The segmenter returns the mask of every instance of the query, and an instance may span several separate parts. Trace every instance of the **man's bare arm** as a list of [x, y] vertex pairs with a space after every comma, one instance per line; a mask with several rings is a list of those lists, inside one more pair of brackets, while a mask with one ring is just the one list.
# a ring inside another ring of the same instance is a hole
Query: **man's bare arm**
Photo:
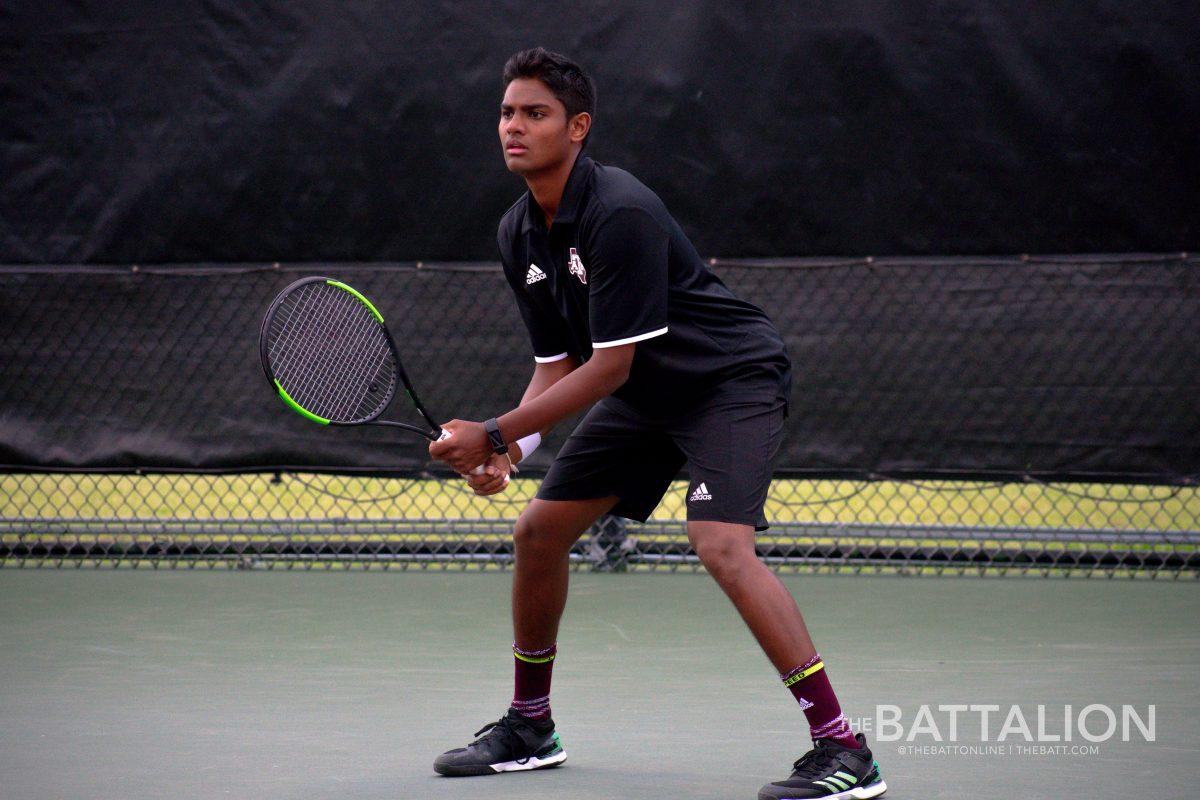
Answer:
[[[575, 356], [571, 355], [560, 360], [548, 363], [537, 363], [519, 405], [524, 405], [538, 397], [551, 387], [574, 371], [579, 368], [581, 361]], [[511, 448], [517, 451], [513, 458], [514, 462], [519, 462], [524, 456], [520, 452], [513, 439], [514, 443]], [[552, 424], [538, 430], [544, 437], [553, 427]]]
[[[586, 363], [560, 377], [533, 397], [497, 420], [503, 440], [510, 444], [525, 436], [551, 428], [554, 424], [611, 394], [627, 380], [635, 351], [636, 343], [598, 349]], [[429, 449], [432, 456], [449, 464], [462, 474], [488, 459], [492, 449], [481, 423], [453, 420], [443, 426], [454, 434], [451, 438], [431, 444]]]
[[[507, 487], [510, 469], [510, 465], [521, 462], [525, 457], [518, 442], [512, 442], [509, 446], [508, 456], [489, 456], [483, 474], [470, 473], [466, 475], [467, 482], [478, 496], [489, 496], [502, 491]], [[534, 399], [579, 367], [580, 361], [574, 355], [554, 362], [537, 363], [521, 401], [524, 404]], [[540, 430], [541, 435], [548, 434], [550, 427]]]
[[505, 442], [511, 442], [537, 431], [546, 431], [565, 418], [589, 406], [612, 393], [627, 380], [636, 345], [632, 343], [615, 347], [598, 349], [587, 362], [528, 399], [524, 399], [519, 407], [496, 419]]

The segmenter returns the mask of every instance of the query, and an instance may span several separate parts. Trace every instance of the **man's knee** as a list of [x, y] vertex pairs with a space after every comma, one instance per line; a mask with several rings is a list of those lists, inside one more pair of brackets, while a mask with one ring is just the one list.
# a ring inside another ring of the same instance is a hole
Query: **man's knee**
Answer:
[[694, 525], [689, 527], [689, 539], [695, 552], [709, 573], [719, 581], [733, 580], [749, 566], [757, 562], [757, 558], [753, 544], [753, 534], [740, 530], [741, 526], [730, 529], [705, 529]]
[[544, 545], [549, 538], [549, 530], [543, 514], [531, 513], [531, 508], [526, 508], [519, 516], [514, 528], [513, 537], [515, 547], [522, 550]]
[[593, 500], [575, 501], [549, 501], [535, 500], [520, 514], [514, 529], [514, 546], [520, 550], [539, 549], [568, 550], [578, 537], [602, 514], [615, 504], [616, 497]]

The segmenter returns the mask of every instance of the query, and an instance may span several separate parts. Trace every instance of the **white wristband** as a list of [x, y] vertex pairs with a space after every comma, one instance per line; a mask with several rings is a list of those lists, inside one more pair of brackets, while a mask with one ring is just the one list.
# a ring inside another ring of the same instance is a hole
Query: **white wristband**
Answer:
[[537, 448], [541, 442], [541, 436], [540, 432], [535, 432], [516, 441], [516, 446], [520, 449], [522, 462], [526, 460]]

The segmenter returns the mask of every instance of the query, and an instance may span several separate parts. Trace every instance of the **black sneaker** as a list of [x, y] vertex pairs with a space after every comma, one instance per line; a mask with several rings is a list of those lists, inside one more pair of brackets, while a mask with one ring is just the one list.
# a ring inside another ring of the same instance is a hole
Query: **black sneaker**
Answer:
[[510, 708], [506, 715], [496, 722], [490, 723], [474, 734], [479, 738], [466, 747], [451, 750], [439, 756], [434, 763], [434, 771], [445, 776], [489, 775], [503, 772], [531, 770], [557, 766], [565, 761], [567, 756], [555, 731], [553, 721], [548, 719], [544, 723], [526, 718]]
[[864, 800], [882, 795], [887, 789], [871, 752], [867, 747], [862, 733], [855, 735], [861, 749], [848, 748], [831, 739], [816, 739], [814, 748], [794, 763], [794, 771], [789, 778], [765, 785], [759, 791], [758, 800], [810, 800], [814, 798], [826, 798], [830, 800]]

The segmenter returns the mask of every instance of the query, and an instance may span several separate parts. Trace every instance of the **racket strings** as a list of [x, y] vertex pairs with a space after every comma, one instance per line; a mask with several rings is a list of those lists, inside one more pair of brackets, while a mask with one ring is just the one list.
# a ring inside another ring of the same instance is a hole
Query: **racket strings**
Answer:
[[310, 301], [315, 292], [312, 286], [305, 286], [294, 294], [279, 310], [274, 320], [270, 356], [275, 368], [276, 376], [292, 398], [304, 407], [314, 411], [317, 387], [314, 378], [325, 368], [324, 361], [327, 355], [318, 349], [306, 347], [312, 331], [318, 322], [315, 316], [318, 306]]
[[319, 402], [322, 388], [316, 378], [328, 371], [328, 352], [312, 345], [321, 320], [316, 316], [322, 308], [314, 299], [317, 293], [314, 286], [310, 285], [302, 288], [280, 308], [276, 318], [278, 325], [272, 345], [272, 363], [276, 365], [276, 376], [292, 398], [303, 407], [325, 416], [334, 407], [329, 402]]
[[[333, 407], [337, 412], [349, 413], [356, 418], [363, 401], [369, 396], [371, 384], [361, 382], [367, 363], [380, 354], [369, 346], [373, 344], [367, 339], [376, 328], [373, 320], [364, 321], [363, 315], [354, 311], [364, 311], [356, 301], [346, 301], [347, 296], [343, 292], [340, 306], [337, 310], [337, 320], [330, 324], [346, 336], [345, 346], [349, 357], [341, 361], [341, 374], [332, 376], [342, 380], [334, 382]], [[326, 351], [327, 358], [333, 353]]]
[[[371, 384], [378, 377], [380, 360], [388, 356], [386, 343], [378, 335], [377, 324], [354, 298], [337, 289], [322, 291], [320, 285], [310, 286], [297, 318], [301, 321], [296, 341], [311, 347], [314, 358], [308, 361], [297, 359], [299, 385], [302, 399], [296, 399], [304, 408], [320, 409], [320, 415], [339, 421], [350, 421], [363, 418], [371, 411]], [[299, 346], [293, 352], [302, 357], [304, 350]]]
[[336, 331], [342, 340], [341, 352], [332, 349], [324, 351], [325, 361], [324, 369], [330, 383], [330, 395], [331, 412], [338, 415], [337, 419], [363, 419], [373, 410], [372, 396], [377, 394], [378, 387], [375, 382], [384, 361], [390, 361], [390, 352], [380, 332], [378, 324], [358, 301], [340, 290], [331, 290], [336, 292], [336, 308], [331, 315], [328, 330]]
[[269, 328], [268, 356], [277, 379], [291, 398], [302, 407], [319, 416], [338, 422], [362, 421], [376, 415], [391, 398], [397, 378], [394, 359], [381, 326], [367, 308], [349, 293], [323, 283], [301, 286], [278, 308]]
[[310, 286], [304, 286], [280, 306], [273, 322], [273, 336], [269, 350], [276, 377], [287, 392], [299, 405], [322, 416], [328, 416], [331, 406], [327, 403], [317, 403], [318, 386], [314, 380], [325, 359], [325, 354], [308, 344], [317, 323], [316, 314], [316, 305], [310, 301], [315, 293]]

